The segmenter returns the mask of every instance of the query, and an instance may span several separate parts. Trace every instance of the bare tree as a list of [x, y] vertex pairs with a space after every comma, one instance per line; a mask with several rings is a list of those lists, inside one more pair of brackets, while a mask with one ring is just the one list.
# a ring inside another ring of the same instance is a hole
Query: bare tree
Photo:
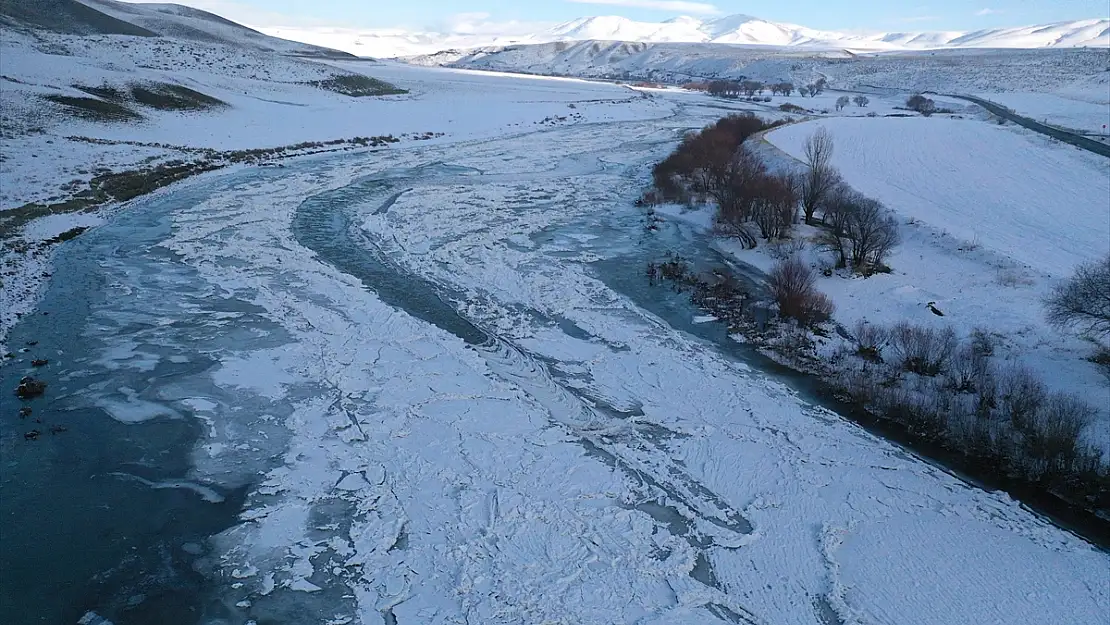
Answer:
[[804, 97], [809, 95], [809, 88], [806, 86], [801, 86], [797, 89], [798, 91], [800, 96]]
[[846, 96], [840, 96], [836, 101], [835, 105], [837, 112], [848, 106], [850, 102], [850, 97]]
[[708, 193], [718, 204], [717, 223], [718, 231], [727, 236], [737, 237], [745, 247], [755, 247], [757, 241], [747, 229], [747, 222], [751, 221], [753, 206], [756, 199], [756, 189], [762, 179], [766, 177], [766, 169], [759, 158], [742, 144], [725, 165], [713, 169]]
[[856, 207], [847, 221], [846, 235], [851, 245], [851, 263], [854, 270], [867, 274], [882, 266], [891, 250], [901, 241], [897, 222], [879, 201], [865, 197]]
[[927, 117], [933, 114], [936, 110], [935, 101], [920, 94], [915, 94], [908, 99], [906, 103], [907, 108], [918, 112]]
[[837, 267], [851, 266], [853, 270], [867, 275], [883, 265], [890, 251], [901, 241], [897, 223], [880, 202], [864, 196], [840, 184], [831, 192], [823, 203], [824, 221], [827, 228], [819, 237], [820, 246], [837, 254]]
[[866, 107], [869, 103], [869, 98], [862, 95], [858, 95], [853, 98], [853, 102], [859, 107]]
[[1059, 327], [1071, 327], [1093, 336], [1104, 337], [1110, 336], [1110, 254], [1104, 259], [1093, 261], [1079, 266], [1073, 276], [1055, 288], [1046, 301], [1048, 321]]
[[720, 97], [733, 98], [737, 97], [741, 91], [740, 84], [734, 81], [720, 80], [709, 82], [707, 90], [709, 94]]
[[834, 148], [832, 138], [825, 128], [821, 127], [806, 139], [804, 146], [805, 163], [809, 169], [800, 180], [799, 191], [806, 224], [812, 224], [814, 214], [838, 180], [839, 176], [830, 164]]
[[838, 179], [835, 185], [830, 188], [820, 203], [822, 211], [822, 220], [827, 229], [818, 236], [817, 242], [819, 246], [834, 253], [837, 257], [836, 266], [840, 268], [847, 266], [849, 255], [849, 241], [844, 235], [847, 229], [847, 222], [854, 209], [854, 204], [863, 197]]
[[740, 90], [749, 97], [755, 96], [757, 92], [761, 93], [764, 89], [764, 86], [762, 82], [751, 80], [744, 80], [740, 85]]
[[759, 228], [762, 239], [779, 239], [787, 235], [796, 220], [798, 200], [796, 189], [796, 182], [792, 177], [781, 175], [779, 176], [763, 176], [756, 181], [751, 209], [751, 218]]

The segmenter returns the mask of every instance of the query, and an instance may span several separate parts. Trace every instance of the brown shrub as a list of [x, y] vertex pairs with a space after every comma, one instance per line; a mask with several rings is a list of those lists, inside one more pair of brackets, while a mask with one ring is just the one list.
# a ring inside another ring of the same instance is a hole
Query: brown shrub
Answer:
[[804, 324], [809, 325], [827, 320], [834, 311], [834, 305], [828, 297], [815, 289], [816, 278], [813, 270], [799, 259], [792, 258], [776, 263], [768, 275], [768, 283], [773, 297], [778, 305], [781, 316], [794, 319]]

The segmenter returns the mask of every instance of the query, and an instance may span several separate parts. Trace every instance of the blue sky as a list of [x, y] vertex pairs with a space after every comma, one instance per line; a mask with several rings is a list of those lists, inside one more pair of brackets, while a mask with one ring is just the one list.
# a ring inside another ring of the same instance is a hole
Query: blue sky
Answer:
[[356, 28], [465, 29], [475, 30], [505, 28], [506, 23], [517, 22], [515, 26], [524, 30], [536, 23], [559, 22], [590, 15], [621, 15], [636, 20], [659, 21], [683, 14], [702, 18], [742, 13], [773, 21], [794, 23], [817, 29], [856, 30], [967, 30], [1003, 26], [1014, 26], [1108, 16], [1108, 0], [782, 0], [775, 2], [744, 0], [245, 0], [175, 0], [257, 26], [336, 26]]

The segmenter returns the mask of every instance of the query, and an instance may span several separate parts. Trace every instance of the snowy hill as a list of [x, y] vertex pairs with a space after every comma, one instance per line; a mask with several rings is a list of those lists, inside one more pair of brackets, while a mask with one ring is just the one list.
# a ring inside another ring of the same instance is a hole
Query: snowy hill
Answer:
[[216, 43], [257, 50], [299, 55], [344, 58], [351, 56], [339, 51], [270, 36], [205, 11], [173, 4], [137, 4], [103, 0], [0, 0], [0, 23], [10, 26], [45, 30], [65, 34], [88, 35], [124, 35], [154, 37], [166, 37], [197, 42]]
[[[379, 67], [344, 53], [274, 38], [205, 12], [170, 4], [127, 4], [103, 0], [0, 0], [0, 108], [4, 113], [1, 147], [5, 155], [33, 153], [33, 159], [0, 158], [0, 211], [26, 203], [57, 200], [60, 182], [78, 179], [81, 160], [123, 170], [151, 157], [160, 162], [195, 156], [205, 151], [267, 148], [313, 141], [344, 139], [360, 133], [373, 137], [365, 118], [369, 101], [401, 90], [365, 74]], [[312, 106], [319, 115], [296, 115], [295, 111]], [[344, 61], [351, 63], [347, 69], [334, 65]]]
[[287, 28], [266, 30], [269, 34], [339, 49], [363, 56], [398, 57], [499, 45], [530, 44], [592, 40], [652, 43], [701, 43], [798, 47], [812, 49], [846, 49], [868, 51], [951, 48], [1110, 47], [1110, 19], [1093, 19], [1034, 26], [973, 31], [899, 32], [856, 34], [817, 30], [797, 25], [772, 22], [748, 15], [732, 15], [705, 21], [691, 17], [680, 17], [662, 22], [641, 22], [618, 16], [601, 16], [580, 18], [536, 32], [520, 34], [483, 34], [416, 32], [400, 30], [315, 29]]
[[582, 41], [529, 45], [495, 46], [466, 51], [451, 51], [405, 59], [412, 64], [449, 66], [470, 69], [625, 80], [640, 80], [678, 84], [690, 81], [751, 78], [763, 81], [784, 80], [804, 85], [824, 75], [835, 88], [875, 88], [900, 90], [973, 93], [1024, 92], [1049, 92], [1079, 84], [1074, 88], [1091, 95], [1105, 89], [1105, 84], [1087, 84], [1110, 65], [1110, 48], [996, 49], [971, 48], [930, 51], [895, 51], [872, 54], [856, 54], [843, 50], [826, 50], [803, 46], [729, 46], [717, 44], [674, 43], [634, 43], [603, 41]]

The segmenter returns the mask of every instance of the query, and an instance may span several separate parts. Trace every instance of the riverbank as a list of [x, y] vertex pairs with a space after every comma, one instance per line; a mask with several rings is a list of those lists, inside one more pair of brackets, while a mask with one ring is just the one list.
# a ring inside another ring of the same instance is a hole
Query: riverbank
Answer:
[[[867, 369], [875, 364], [855, 356], [859, 348], [853, 302], [844, 302], [842, 292], [832, 288], [838, 306], [844, 303], [850, 317], [840, 325], [827, 325], [818, 334], [775, 324], [765, 328], [763, 314], [758, 321], [737, 322], [752, 306], [747, 297], [706, 303], [704, 293], [708, 287], [728, 283], [728, 265], [707, 276], [679, 275], [677, 283], [693, 291], [695, 302], [715, 318], [724, 320], [732, 331], [776, 361], [817, 380], [815, 392], [838, 401], [835, 411], [936, 461], [984, 487], [1005, 490], [1106, 549], [1108, 536], [1107, 513], [1110, 503], [1104, 477], [1097, 474], [1086, 477], [1087, 488], [1049, 475], [1045, 482], [1027, 477], [1027, 468], [1017, 465], [1007, 454], [999, 458], [979, 447], [974, 452], [962, 441], [944, 437], [933, 423], [884, 413], [873, 401], [882, 394], [862, 392], [854, 377], [844, 375], [851, 367]], [[793, 241], [760, 245], [754, 251], [726, 239], [713, 243], [737, 264], [754, 264], [744, 275], [758, 275], [783, 258], [808, 251], [812, 229], [801, 226]], [[682, 222], [708, 233], [712, 230], [712, 207], [691, 210], [669, 204], [645, 209], [648, 237], [664, 222]], [[896, 263], [894, 273], [863, 279], [830, 272], [818, 280], [818, 288], [825, 290], [829, 283], [840, 281], [857, 288], [879, 282], [888, 290], [905, 278], [904, 267]], [[985, 336], [1004, 377], [1013, 346], [993, 332]], [[645, 267], [644, 282], [663, 275], [664, 263], [675, 264], [670, 258], [659, 258]], [[921, 312], [932, 319], [928, 327], [942, 324], [958, 310], [942, 302], [938, 304], [950, 315], [941, 317], [920, 305]], [[927, 240], [924, 248], [899, 252], [898, 259], [939, 253], [934, 240]], [[906, 385], [895, 371], [892, 381], [886, 373], [869, 384], [882, 387]], [[883, 296], [874, 295], [857, 303], [872, 311], [883, 310]], [[892, 312], [873, 314], [876, 324], [890, 322]], [[938, 390], [959, 400], [965, 398], [955, 391]], [[927, 277], [914, 278], [920, 286], [930, 284]], [[906, 316], [915, 323], [922, 324], [921, 317]], [[884, 409], [900, 412], [908, 409], [903, 406]]]

